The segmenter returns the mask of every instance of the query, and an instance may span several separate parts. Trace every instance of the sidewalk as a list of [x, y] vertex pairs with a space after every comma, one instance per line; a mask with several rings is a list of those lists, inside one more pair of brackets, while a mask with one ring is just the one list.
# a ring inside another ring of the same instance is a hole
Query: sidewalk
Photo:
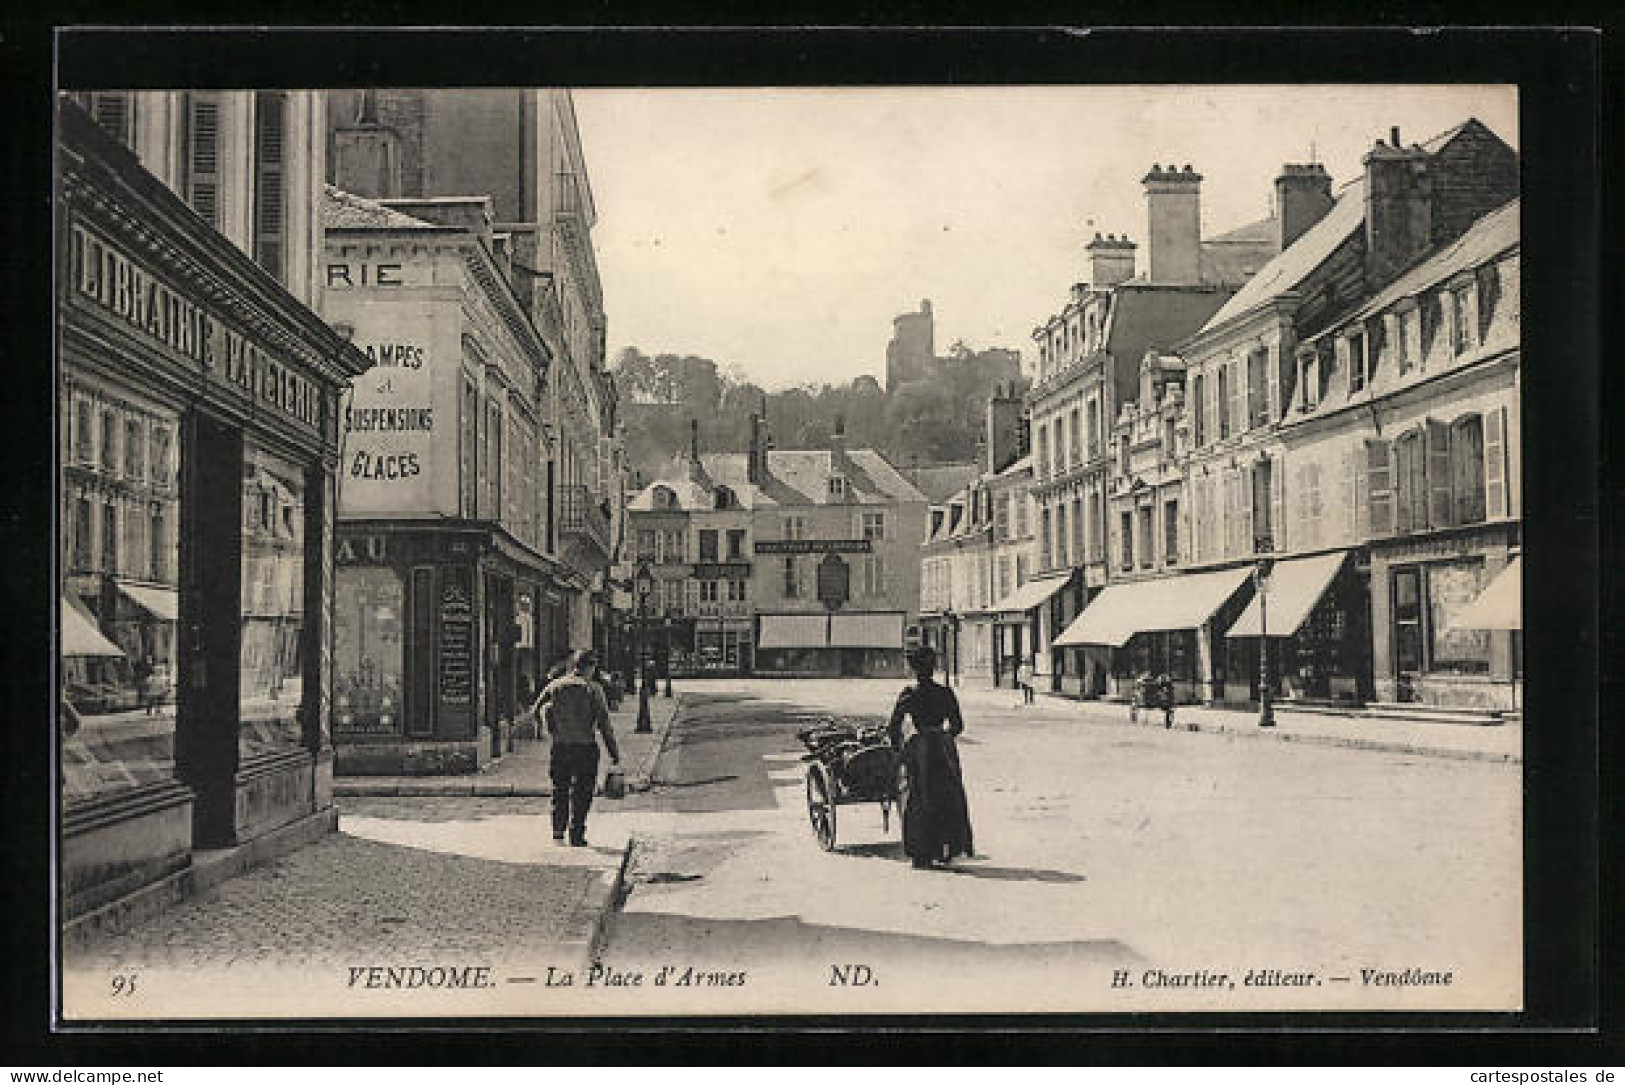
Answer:
[[[549, 742], [536, 739], [516, 739], [512, 750], [477, 774], [450, 776], [346, 776], [335, 779], [334, 794], [339, 797], [374, 796], [440, 796], [529, 797], [550, 796], [552, 791], [549, 773]], [[669, 699], [659, 695], [649, 697], [652, 734], [636, 734], [637, 696], [626, 696], [619, 710], [610, 714], [629, 791], [646, 791], [666, 735], [683, 702], [680, 694]], [[601, 758], [601, 773], [608, 769], [608, 757]]]
[[[1277, 706], [1275, 728], [1259, 728], [1256, 713], [1180, 704], [1174, 714], [1174, 729], [1464, 760], [1522, 763], [1523, 727], [1521, 721], [1488, 726], [1414, 720], [1380, 719], [1353, 713], [1304, 712]], [[1083, 718], [1089, 722], [1131, 726], [1128, 704], [1102, 701], [1085, 701], [1045, 692], [1030, 709], [1016, 706], [1020, 695], [1006, 689], [955, 688], [965, 706], [1062, 720]], [[1163, 727], [1161, 711], [1141, 712], [1139, 726]]]

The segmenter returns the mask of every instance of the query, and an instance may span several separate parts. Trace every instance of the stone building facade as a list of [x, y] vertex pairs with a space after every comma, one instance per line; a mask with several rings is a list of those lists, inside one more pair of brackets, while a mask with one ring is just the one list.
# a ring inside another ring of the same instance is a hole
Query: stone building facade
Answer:
[[333, 830], [333, 547], [341, 392], [371, 361], [312, 312], [321, 234], [314, 210], [323, 170], [320, 95], [311, 92], [147, 91], [65, 94], [59, 111], [57, 232], [59, 566], [60, 915], [70, 935], [138, 916], [189, 892], [194, 850], [246, 846], [266, 856]]

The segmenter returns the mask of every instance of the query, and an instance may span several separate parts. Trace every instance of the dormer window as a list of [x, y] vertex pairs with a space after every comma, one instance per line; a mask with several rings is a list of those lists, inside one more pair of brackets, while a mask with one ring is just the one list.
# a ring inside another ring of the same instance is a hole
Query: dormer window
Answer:
[[677, 507], [677, 499], [674, 491], [664, 486], [656, 486], [652, 492], [652, 504], [657, 509], [672, 509]]
[[842, 475], [833, 475], [829, 477], [828, 487], [830, 498], [844, 499], [847, 493], [847, 481]]
[[714, 492], [714, 508], [720, 510], [738, 508], [738, 500], [736, 494], [729, 488], [725, 486], [718, 486]]

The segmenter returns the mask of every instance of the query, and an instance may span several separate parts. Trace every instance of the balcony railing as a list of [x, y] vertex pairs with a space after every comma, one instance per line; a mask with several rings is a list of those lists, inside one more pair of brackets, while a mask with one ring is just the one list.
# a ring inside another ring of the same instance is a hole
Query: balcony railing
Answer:
[[610, 529], [608, 516], [584, 484], [576, 484], [563, 487], [561, 492], [562, 502], [561, 528], [564, 533], [583, 537], [591, 541], [607, 555], [610, 551]]

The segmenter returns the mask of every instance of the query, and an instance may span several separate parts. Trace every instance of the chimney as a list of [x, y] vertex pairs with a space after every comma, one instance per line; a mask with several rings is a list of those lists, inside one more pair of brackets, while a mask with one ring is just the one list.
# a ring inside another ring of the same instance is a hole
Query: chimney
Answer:
[[1016, 394], [1014, 382], [1007, 386], [1001, 385], [995, 387], [987, 405], [985, 432], [982, 442], [986, 458], [984, 466], [989, 473], [997, 473], [1021, 457], [1022, 451], [1022, 399]]
[[332, 172], [334, 186], [353, 194], [371, 198], [390, 198], [401, 194], [400, 136], [394, 129], [380, 122], [375, 90], [363, 90], [353, 124], [334, 126], [332, 146]]
[[1115, 285], [1133, 276], [1135, 269], [1135, 254], [1136, 246], [1126, 235], [1120, 238], [1113, 234], [1102, 235], [1098, 231], [1085, 248], [1089, 261], [1089, 283], [1095, 289], [1101, 289]]
[[1186, 164], [1181, 171], [1170, 164], [1166, 170], [1157, 164], [1143, 179], [1147, 202], [1148, 276], [1153, 284], [1176, 285], [1194, 285], [1200, 282], [1200, 183], [1203, 177]]
[[1376, 290], [1389, 283], [1430, 246], [1432, 223], [1432, 185], [1429, 173], [1429, 155], [1419, 147], [1402, 147], [1397, 127], [1391, 130], [1391, 143], [1377, 142], [1361, 161], [1365, 168], [1366, 281], [1369, 289]]
[[1335, 203], [1332, 193], [1331, 179], [1321, 164], [1284, 164], [1274, 183], [1276, 202], [1277, 251], [1283, 251], [1325, 215]]
[[837, 414], [834, 421], [834, 427], [830, 442], [831, 451], [838, 457], [844, 456], [846, 449], [846, 435], [843, 415]]
[[700, 459], [699, 440], [699, 423], [697, 418], [692, 418], [690, 425], [690, 458], [692, 462], [698, 463]]
[[760, 416], [757, 412], [751, 412], [749, 424], [749, 440], [747, 456], [747, 481], [754, 485], [761, 485], [763, 481], [763, 474], [761, 470], [761, 462], [763, 458], [763, 451], [761, 447]]

